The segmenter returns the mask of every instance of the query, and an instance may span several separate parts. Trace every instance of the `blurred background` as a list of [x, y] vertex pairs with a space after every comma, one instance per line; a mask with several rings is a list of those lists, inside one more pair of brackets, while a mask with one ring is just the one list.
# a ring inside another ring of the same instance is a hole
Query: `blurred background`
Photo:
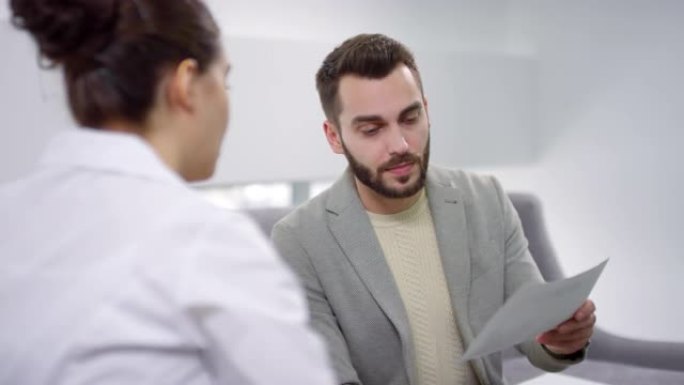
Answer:
[[[215, 178], [196, 186], [207, 198], [225, 207], [287, 206], [300, 203], [328, 186], [343, 170], [347, 162], [330, 151], [321, 130], [323, 118], [314, 85], [314, 74], [325, 55], [345, 39], [360, 32], [383, 32], [407, 44], [415, 53], [431, 108], [433, 163], [496, 175], [508, 191], [532, 192], [542, 201], [550, 235], [566, 274], [575, 274], [610, 256], [611, 260], [591, 297], [597, 302], [601, 326], [622, 336], [684, 342], [684, 247], [684, 73], [684, 2], [677, 0], [373, 0], [253, 0], [248, 2], [216, 0], [208, 2], [223, 28], [226, 49], [234, 67], [231, 76], [231, 123]], [[12, 29], [6, 0], [0, 9], [0, 46], [4, 51], [0, 77], [0, 183], [13, 180], [30, 170], [47, 141], [58, 131], [74, 129], [66, 106], [60, 72], [39, 70], [37, 53], [28, 36]]]

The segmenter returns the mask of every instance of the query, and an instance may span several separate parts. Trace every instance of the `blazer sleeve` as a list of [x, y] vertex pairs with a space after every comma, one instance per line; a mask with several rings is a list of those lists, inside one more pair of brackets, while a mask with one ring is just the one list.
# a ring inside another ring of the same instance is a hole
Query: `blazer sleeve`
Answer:
[[[528, 249], [528, 242], [524, 234], [521, 222], [517, 212], [502, 187], [496, 179], [492, 178], [499, 200], [502, 211], [504, 238], [505, 236], [505, 297], [509, 298], [513, 293], [524, 285], [536, 282], [544, 282], [541, 274]], [[526, 356], [532, 365], [544, 370], [554, 372], [561, 371], [571, 365], [582, 361], [583, 357], [576, 359], [568, 360], [553, 358], [535, 339], [518, 344], [517, 349]]]
[[274, 244], [279, 253], [296, 273], [304, 287], [309, 308], [311, 325], [323, 338], [326, 343], [333, 368], [339, 384], [347, 385], [362, 385], [352, 364], [346, 341], [340, 329], [335, 315], [329, 302], [307, 251], [302, 245], [294, 229], [281, 222], [273, 228], [271, 236]]

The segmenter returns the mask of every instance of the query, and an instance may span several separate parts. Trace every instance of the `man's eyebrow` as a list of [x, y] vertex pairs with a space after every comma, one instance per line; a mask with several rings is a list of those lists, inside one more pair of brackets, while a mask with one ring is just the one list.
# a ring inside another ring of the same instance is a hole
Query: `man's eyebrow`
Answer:
[[416, 101], [407, 107], [402, 110], [399, 115], [399, 119], [401, 120], [405, 118], [406, 118], [406, 116], [414, 112], [418, 111], [422, 109], [422, 104], [420, 101]]
[[[383, 121], [384, 119], [379, 115], [359, 115], [361, 116], [354, 117], [352, 121], [352, 125], [357, 125], [363, 123]], [[416, 101], [410, 105], [402, 110], [399, 115], [400, 120], [405, 118], [409, 114], [418, 110], [422, 110], [422, 104], [420, 101]]]
[[383, 121], [382, 117], [378, 115], [360, 115], [362, 116], [357, 116], [353, 118], [352, 122], [352, 125], [357, 125], [363, 123], [374, 122]]

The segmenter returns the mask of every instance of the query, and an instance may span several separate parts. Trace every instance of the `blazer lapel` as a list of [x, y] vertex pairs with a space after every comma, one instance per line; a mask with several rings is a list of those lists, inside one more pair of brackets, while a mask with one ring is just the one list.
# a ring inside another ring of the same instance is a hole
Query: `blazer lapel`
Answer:
[[410, 328], [406, 312], [393, 276], [390, 270], [367, 214], [358, 197], [351, 174], [348, 169], [341, 179], [337, 181], [331, 189], [327, 204], [329, 228], [346, 256], [376, 302], [397, 330], [403, 347], [403, 353], [409, 377], [415, 383], [414, 365], [412, 363], [413, 352], [409, 350], [412, 344], [406, 343], [410, 338]]
[[[468, 314], [468, 301], [471, 281], [470, 256], [468, 241], [468, 227], [465, 206], [461, 193], [456, 187], [439, 181], [432, 175], [428, 173], [427, 184], [427, 193], [441, 257], [454, 312], [462, 338], [464, 349], [468, 347], [474, 337], [470, 326]], [[483, 360], [479, 359], [471, 362], [478, 377], [482, 379], [487, 379]]]

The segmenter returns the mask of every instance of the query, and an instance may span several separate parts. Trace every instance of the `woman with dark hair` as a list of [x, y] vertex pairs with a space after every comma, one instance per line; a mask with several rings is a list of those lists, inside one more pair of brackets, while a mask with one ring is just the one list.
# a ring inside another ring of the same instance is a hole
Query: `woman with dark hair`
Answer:
[[228, 119], [227, 94], [224, 84], [229, 67], [221, 47], [220, 30], [201, 0], [10, 0], [14, 25], [32, 34], [44, 61], [63, 70], [71, 112], [79, 127], [54, 139], [33, 174], [0, 188], [0, 384], [329, 384], [332, 380], [322, 342], [308, 329], [304, 299], [297, 282], [250, 220], [238, 214], [221, 211], [203, 200], [184, 183], [208, 178], [213, 172]]

